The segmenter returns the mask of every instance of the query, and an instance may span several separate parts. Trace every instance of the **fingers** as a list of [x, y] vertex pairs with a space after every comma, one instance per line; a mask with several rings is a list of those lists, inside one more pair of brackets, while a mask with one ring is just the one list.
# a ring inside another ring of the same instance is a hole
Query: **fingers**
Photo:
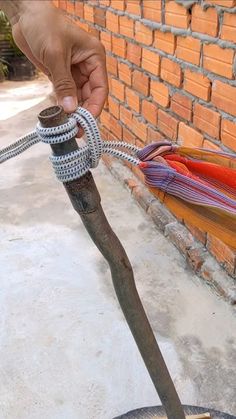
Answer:
[[93, 115], [94, 117], [98, 117], [102, 111], [105, 102], [107, 98], [108, 92], [108, 81], [105, 60], [105, 53], [103, 49], [101, 49], [100, 55], [95, 58], [96, 62], [95, 67], [89, 75], [89, 84], [90, 94], [84, 105]]
[[[77, 88], [77, 94], [78, 100], [80, 105], [84, 107], [90, 111], [94, 117], [98, 117], [103, 109], [104, 103], [107, 97], [108, 91], [108, 85], [105, 65], [102, 67], [99, 62], [99, 58], [94, 58], [92, 64], [86, 65], [85, 62], [76, 64], [72, 66], [72, 75], [75, 81]], [[92, 61], [90, 56], [89, 60]]]
[[[81, 66], [83, 70], [84, 74], [82, 74], [79, 68], [80, 63], [77, 64], [77, 68], [75, 67], [72, 73], [77, 86], [77, 95], [82, 106], [90, 111], [94, 117], [98, 117], [102, 110], [106, 99], [108, 94], [108, 85], [106, 69], [105, 64], [101, 65], [98, 57], [93, 57], [93, 66], [90, 62], [87, 67], [84, 62]], [[87, 76], [83, 75], [87, 73]]]
[[82, 105], [92, 113], [94, 117], [98, 117], [102, 110], [108, 94], [108, 81], [106, 67], [106, 55], [105, 50], [100, 41], [84, 32], [80, 32], [80, 47], [78, 44], [78, 29], [73, 31], [73, 38], [74, 44], [72, 49], [73, 53], [72, 59], [74, 67], [78, 70], [72, 72], [78, 89], [79, 95], [81, 98]]
[[[96, 118], [101, 112], [108, 93], [108, 85], [105, 61], [105, 51], [100, 42], [83, 31], [79, 30], [77, 26], [65, 20], [64, 15], [59, 14], [54, 9], [50, 9], [50, 13], [45, 14], [40, 26], [35, 25], [29, 17], [21, 21], [21, 26], [18, 27], [18, 33], [14, 34], [16, 41], [22, 50], [34, 64], [50, 77], [53, 84], [58, 101], [67, 113], [71, 113], [75, 111], [78, 105], [78, 101], [84, 105]], [[17, 24], [13, 26], [17, 29]], [[42, 33], [42, 26], [44, 30]]]
[[48, 57], [44, 60], [51, 75], [51, 78], [57, 98], [59, 105], [61, 105], [66, 113], [71, 113], [75, 111], [78, 105], [77, 92], [76, 85], [71, 73], [71, 63], [70, 50], [65, 53], [61, 50], [54, 50], [52, 53], [47, 53]]
[[89, 82], [89, 86], [85, 86], [84, 94], [85, 100], [83, 106], [91, 112], [94, 117], [98, 117], [102, 111], [105, 102], [108, 94], [108, 85], [106, 77], [106, 69], [100, 68], [102, 67], [97, 67], [90, 75]]

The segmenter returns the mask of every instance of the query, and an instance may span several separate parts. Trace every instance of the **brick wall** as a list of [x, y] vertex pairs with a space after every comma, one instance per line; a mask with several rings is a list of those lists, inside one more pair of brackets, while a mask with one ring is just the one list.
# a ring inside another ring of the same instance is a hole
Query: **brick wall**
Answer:
[[[141, 146], [164, 137], [183, 145], [226, 150], [236, 152], [236, 62], [235, 56], [236, 48], [236, 0], [199, 0], [195, 1], [177, 0], [95, 0], [88, 1], [70, 0], [54, 0], [55, 4], [65, 10], [74, 18], [79, 26], [101, 40], [106, 49], [110, 91], [108, 100], [100, 119], [102, 134], [105, 139], [121, 139]], [[188, 224], [188, 228], [205, 243], [209, 250], [233, 277], [236, 272], [236, 253], [215, 238], [200, 231]], [[142, 178], [136, 167], [135, 174]], [[174, 206], [170, 205], [172, 212]]]

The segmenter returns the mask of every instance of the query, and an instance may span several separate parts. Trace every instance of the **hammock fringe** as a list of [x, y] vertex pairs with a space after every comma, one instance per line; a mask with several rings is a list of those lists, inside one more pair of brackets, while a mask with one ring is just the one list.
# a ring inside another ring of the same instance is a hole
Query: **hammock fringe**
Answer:
[[204, 231], [213, 235], [221, 240], [226, 244], [236, 250], [236, 155], [209, 150], [176, 146], [169, 142], [160, 142], [151, 144], [138, 152], [138, 156], [141, 161], [139, 167], [144, 174], [146, 183], [152, 192], [160, 199], [160, 195], [159, 191], [162, 191], [162, 200], [169, 209], [188, 223], [193, 224]]

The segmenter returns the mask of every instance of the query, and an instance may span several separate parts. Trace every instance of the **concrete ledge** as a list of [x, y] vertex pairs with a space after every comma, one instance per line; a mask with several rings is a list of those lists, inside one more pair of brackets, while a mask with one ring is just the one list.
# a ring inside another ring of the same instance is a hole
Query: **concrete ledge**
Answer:
[[204, 245], [200, 241], [196, 240], [187, 228], [176, 219], [164, 205], [157, 200], [128, 168], [120, 162], [104, 155], [103, 160], [106, 165], [115, 178], [119, 180], [130, 192], [134, 198], [145, 211], [152, 220], [157, 228], [174, 244], [186, 260], [186, 265], [194, 272], [221, 297], [231, 304], [236, 305], [236, 286], [235, 282], [209, 253]]

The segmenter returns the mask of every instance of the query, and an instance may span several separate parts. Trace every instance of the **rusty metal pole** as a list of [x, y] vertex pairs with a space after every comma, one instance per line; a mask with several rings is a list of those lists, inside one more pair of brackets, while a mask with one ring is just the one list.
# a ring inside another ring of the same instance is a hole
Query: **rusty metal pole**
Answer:
[[[100, 203], [101, 199], [91, 173], [90, 172], [79, 179], [64, 183], [64, 186], [68, 194], [75, 211], [79, 214], [90, 236], [108, 263], [110, 267], [113, 283], [120, 305], [137, 345], [167, 415], [168, 419], [185, 419], [185, 415], [175, 388], [145, 312], [138, 294], [135, 284], [131, 265], [124, 249], [119, 240], [108, 223]], [[61, 107], [53, 106], [42, 111], [38, 117], [43, 127], [52, 127], [64, 124], [67, 120], [67, 116]], [[77, 149], [78, 147], [76, 140], [73, 139], [63, 143], [51, 145], [54, 155], [64, 155]]]

